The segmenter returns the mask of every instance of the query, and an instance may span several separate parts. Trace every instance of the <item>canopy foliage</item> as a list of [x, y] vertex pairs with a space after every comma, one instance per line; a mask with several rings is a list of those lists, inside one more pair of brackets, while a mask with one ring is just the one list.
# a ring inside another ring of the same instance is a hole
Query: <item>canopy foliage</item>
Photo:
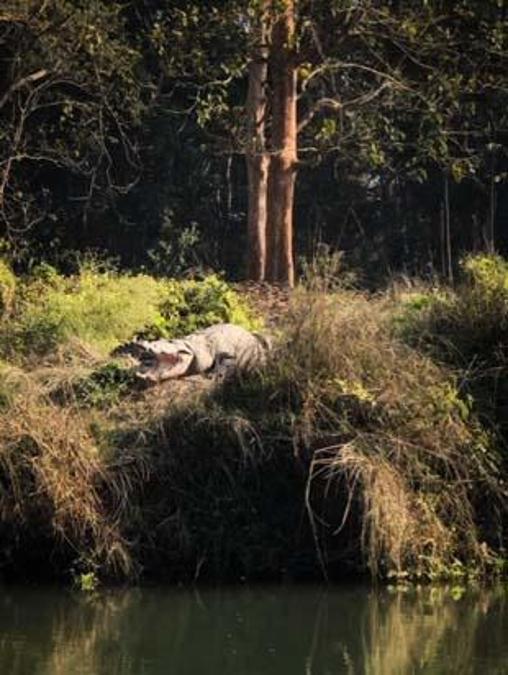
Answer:
[[[0, 220], [6, 250], [25, 267], [42, 258], [61, 264], [74, 251], [95, 248], [120, 257], [125, 264], [177, 271], [199, 264], [224, 268], [233, 275], [242, 273], [245, 242], [246, 182], [244, 160], [247, 127], [244, 107], [253, 21], [262, 4], [259, 0], [145, 0], [140, 3], [98, 0], [7, 0], [0, 11]], [[443, 222], [448, 218], [451, 257], [484, 246], [506, 248], [508, 240], [499, 227], [507, 215], [507, 15], [505, 3], [497, 0], [446, 2], [439, 0], [299, 0], [297, 32], [293, 49], [299, 76], [299, 170], [296, 211], [298, 253], [310, 256], [322, 242], [347, 250], [360, 262], [413, 271], [444, 268]]]

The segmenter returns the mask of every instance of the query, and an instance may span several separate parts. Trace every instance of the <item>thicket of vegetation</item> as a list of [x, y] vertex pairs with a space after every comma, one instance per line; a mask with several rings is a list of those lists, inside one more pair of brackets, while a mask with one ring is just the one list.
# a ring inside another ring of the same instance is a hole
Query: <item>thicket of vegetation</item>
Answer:
[[180, 336], [206, 326], [223, 321], [230, 321], [254, 329], [256, 322], [247, 309], [224, 281], [215, 275], [210, 275], [201, 280], [181, 280], [158, 279], [142, 274], [131, 275], [121, 274], [92, 262], [81, 267], [79, 273], [65, 277], [48, 265], [39, 265], [27, 279], [16, 281], [14, 275], [4, 266], [0, 287], [5, 308], [0, 333], [0, 355], [17, 361], [21, 357], [36, 360], [70, 344], [84, 344], [98, 355], [106, 355], [116, 347], [136, 336], [151, 338]]
[[506, 448], [508, 430], [506, 416], [508, 400], [507, 380], [508, 296], [508, 268], [506, 260], [498, 256], [469, 256], [461, 262], [461, 277], [455, 289], [430, 289], [423, 293], [412, 293], [398, 319], [400, 333], [407, 342], [460, 373], [461, 392], [475, 402], [476, 410], [483, 424], [493, 430], [502, 446]]
[[[508, 275], [506, 262], [492, 251], [506, 252], [507, 180], [507, 17], [505, 4], [496, 0], [389, 0], [143, 0], [3, 0], [0, 10], [0, 525], [1, 567], [32, 576], [49, 568], [120, 578], [159, 574], [174, 579], [332, 575], [348, 570], [431, 578], [496, 570], [505, 552]], [[127, 362], [109, 356], [115, 347], [135, 335], [173, 337], [222, 320], [258, 328], [260, 320], [214, 269], [230, 278], [259, 275], [261, 242], [269, 252], [265, 267], [279, 267], [269, 278], [292, 281], [293, 214], [299, 271], [305, 279], [279, 329], [278, 347], [266, 368], [216, 386], [211, 380], [173, 384], [158, 391], [139, 391]], [[388, 272], [404, 272], [406, 283], [376, 296], [363, 295], [313, 256], [322, 251], [345, 250], [364, 287], [380, 288]], [[415, 272], [425, 277], [426, 285], [407, 281]]]
[[[0, 327], [3, 347], [0, 428], [0, 533], [3, 543], [1, 562], [4, 572], [26, 575], [85, 573], [111, 579], [163, 577], [175, 581], [304, 578], [362, 572], [429, 579], [496, 573], [502, 569], [507, 508], [505, 431], [492, 414], [492, 389], [476, 388], [471, 368], [434, 352], [445, 332], [437, 322], [447, 321], [447, 354], [459, 355], [459, 340], [478, 354], [477, 373], [490, 378], [492, 363], [479, 360], [496, 358], [492, 339], [485, 353], [483, 339], [502, 305], [483, 306], [468, 326], [457, 307], [490, 288], [494, 297], [507, 292], [506, 264], [496, 257], [467, 261], [468, 275], [456, 292], [408, 289], [371, 297], [341, 287], [340, 278], [326, 274], [326, 265], [294, 294], [289, 311], [279, 329], [278, 346], [266, 368], [219, 383], [207, 379], [169, 384], [161, 388], [139, 390], [127, 362], [109, 357], [107, 351], [136, 332], [158, 329], [167, 310], [164, 329], [170, 335], [220, 319], [257, 325], [253, 314], [226, 284], [214, 277], [198, 282], [155, 280], [147, 276], [127, 276], [86, 265], [79, 275], [65, 279], [46, 266], [33, 278], [16, 280], [15, 291]], [[425, 334], [426, 342], [414, 345], [414, 335]], [[5, 268], [6, 288], [14, 286]], [[37, 353], [24, 347], [37, 344]], [[500, 384], [506, 371], [498, 370]]]

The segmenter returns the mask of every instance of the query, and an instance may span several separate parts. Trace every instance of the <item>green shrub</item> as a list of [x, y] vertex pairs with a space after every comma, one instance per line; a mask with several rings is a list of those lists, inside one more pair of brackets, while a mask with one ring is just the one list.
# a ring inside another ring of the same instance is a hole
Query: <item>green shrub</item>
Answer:
[[41, 288], [49, 286], [52, 287], [57, 287], [62, 285], [64, 281], [64, 277], [61, 276], [55, 267], [47, 263], [41, 263], [33, 268], [30, 276], [30, 280], [33, 287], [37, 281]]
[[74, 579], [76, 588], [84, 593], [92, 593], [96, 592], [99, 585], [99, 581], [95, 573], [96, 572], [92, 572], [82, 573], [78, 575]]
[[495, 296], [504, 296], [505, 301], [508, 301], [508, 261], [497, 255], [477, 255], [466, 257], [462, 263], [462, 268], [465, 273], [468, 285], [471, 289], [488, 297]]
[[114, 272], [100, 272], [88, 265], [76, 276], [65, 278], [53, 274], [50, 278], [37, 276], [26, 283], [21, 295], [19, 315], [7, 324], [3, 325], [0, 334], [0, 343], [4, 353], [45, 354], [53, 350], [60, 344], [76, 339], [88, 343], [102, 352], [107, 352], [158, 318], [158, 305], [161, 295], [161, 284], [154, 279], [143, 275], [131, 276], [118, 274]]
[[418, 343], [428, 348], [433, 347], [435, 354], [456, 365], [468, 365], [472, 358], [476, 361], [490, 360], [498, 348], [503, 346], [508, 335], [508, 263], [499, 256], [480, 255], [467, 257], [461, 264], [463, 278], [455, 289], [444, 292], [435, 290], [410, 296], [403, 304], [403, 310], [396, 313], [396, 321], [403, 330], [404, 336], [414, 344]]
[[75, 402], [84, 407], [105, 408], [116, 405], [131, 392], [135, 389], [136, 379], [132, 370], [114, 362], [110, 362], [99, 367], [85, 377], [81, 377], [70, 382], [64, 388], [60, 387], [52, 393], [55, 400], [62, 402]]
[[199, 281], [158, 280], [146, 275], [129, 275], [99, 268], [93, 264], [87, 264], [74, 276], [62, 277], [50, 265], [41, 265], [34, 270], [34, 274], [18, 287], [16, 314], [0, 325], [0, 353], [9, 358], [46, 355], [56, 350], [60, 345], [77, 341], [89, 345], [103, 356], [116, 346], [139, 335], [149, 338], [176, 337], [219, 322], [231, 322], [253, 329], [261, 326], [247, 306], [225, 281], [214, 275]]
[[417, 310], [407, 303], [401, 313], [397, 309], [395, 322], [398, 333], [412, 345], [458, 370], [463, 391], [472, 396], [474, 409], [479, 413], [483, 421], [501, 433], [502, 446], [508, 439], [508, 262], [496, 255], [468, 256], [462, 263], [462, 277], [457, 287], [445, 293], [439, 292], [430, 293]]
[[14, 302], [16, 287], [16, 278], [11, 269], [4, 261], [0, 260], [0, 317], [7, 315], [11, 312]]
[[249, 309], [236, 292], [231, 289], [227, 283], [215, 275], [211, 275], [202, 280], [186, 280], [182, 281], [170, 280], [163, 282], [163, 297], [159, 307], [160, 314], [157, 319], [143, 335], [147, 338], [172, 338], [181, 336], [216, 323], [226, 322], [240, 325], [248, 329], [254, 330], [261, 327], [261, 323]]

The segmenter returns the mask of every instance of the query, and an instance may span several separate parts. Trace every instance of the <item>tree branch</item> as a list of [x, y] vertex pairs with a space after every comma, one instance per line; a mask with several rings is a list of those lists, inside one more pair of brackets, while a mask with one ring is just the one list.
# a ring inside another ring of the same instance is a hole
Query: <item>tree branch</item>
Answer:
[[384, 90], [392, 88], [392, 83], [386, 81], [379, 87], [372, 91], [350, 100], [343, 103], [337, 99], [329, 98], [322, 98], [315, 103], [298, 125], [298, 132], [301, 132], [314, 118], [320, 112], [327, 109], [338, 113], [348, 107], [365, 105], [381, 95]]
[[334, 61], [332, 62], [325, 62], [313, 70], [309, 74], [302, 83], [301, 92], [304, 93], [313, 79], [327, 72], [356, 69], [365, 72], [389, 82], [401, 89], [411, 91], [411, 88], [389, 73], [366, 65], [352, 62], [344, 62]]
[[10, 96], [17, 91], [26, 85], [31, 83], [36, 82], [47, 76], [49, 73], [46, 69], [42, 69], [22, 78], [15, 83], [8, 89], [0, 100], [0, 110], [6, 104]]

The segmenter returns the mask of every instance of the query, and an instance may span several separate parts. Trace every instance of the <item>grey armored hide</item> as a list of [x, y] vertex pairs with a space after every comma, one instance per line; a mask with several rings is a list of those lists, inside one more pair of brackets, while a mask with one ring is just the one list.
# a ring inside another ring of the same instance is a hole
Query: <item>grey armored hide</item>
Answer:
[[134, 343], [136, 356], [142, 364], [137, 371], [139, 377], [150, 382], [159, 382], [167, 379], [207, 372], [214, 368], [228, 368], [250, 369], [263, 363], [270, 345], [267, 338], [257, 333], [252, 333], [241, 327], [231, 324], [217, 324], [179, 339], [170, 340], [142, 341]]

